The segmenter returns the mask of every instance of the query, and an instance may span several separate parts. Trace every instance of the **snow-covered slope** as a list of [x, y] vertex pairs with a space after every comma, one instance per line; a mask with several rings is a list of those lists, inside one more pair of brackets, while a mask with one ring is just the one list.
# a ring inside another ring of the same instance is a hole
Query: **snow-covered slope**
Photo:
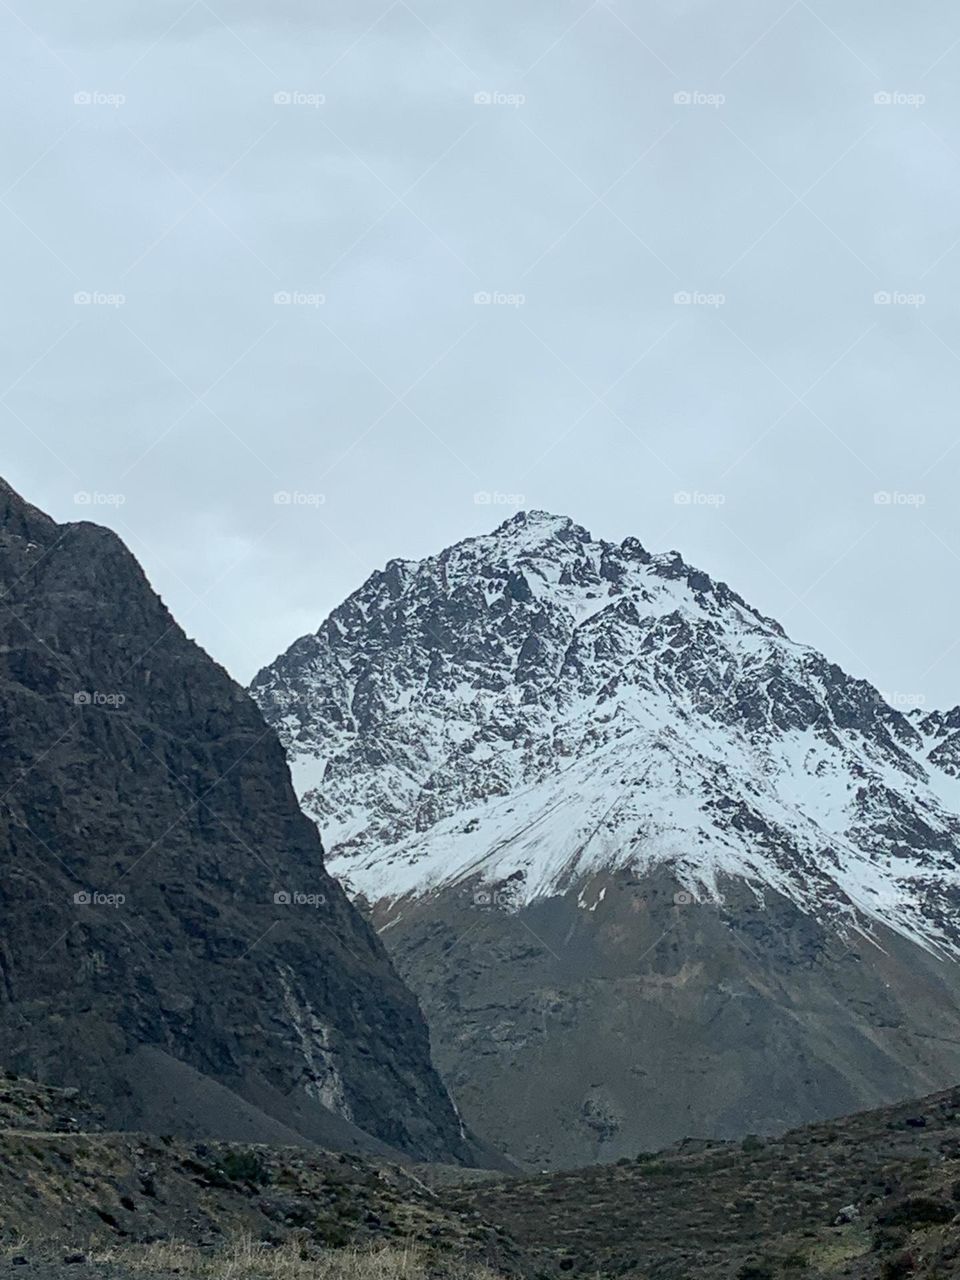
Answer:
[[373, 902], [417, 896], [460, 882], [497, 885], [511, 909], [585, 885], [598, 873], [631, 866], [641, 871], [663, 864], [697, 897], [722, 897], [726, 877], [777, 890], [806, 913], [844, 928], [876, 920], [939, 954], [960, 949], [960, 711], [902, 716], [868, 683], [854, 679], [674, 553], [651, 555], [634, 538], [617, 545], [598, 540], [568, 519], [532, 511], [421, 562], [393, 561], [256, 678], [251, 691], [285, 743], [301, 803], [322, 830], [331, 871]]

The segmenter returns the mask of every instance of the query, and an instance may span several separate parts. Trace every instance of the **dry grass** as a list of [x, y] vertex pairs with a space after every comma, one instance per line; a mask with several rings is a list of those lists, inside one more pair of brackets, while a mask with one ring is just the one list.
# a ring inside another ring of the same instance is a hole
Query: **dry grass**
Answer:
[[828, 1270], [840, 1267], [869, 1253], [871, 1249], [871, 1235], [861, 1227], [854, 1226], [846, 1229], [835, 1238], [821, 1241], [808, 1246], [806, 1251], [811, 1265], [819, 1269]]
[[390, 1245], [319, 1250], [293, 1238], [275, 1247], [257, 1242], [244, 1235], [217, 1249], [201, 1249], [182, 1242], [159, 1242], [146, 1245], [129, 1245], [93, 1249], [87, 1254], [90, 1262], [109, 1263], [133, 1274], [147, 1275], [177, 1272], [188, 1280], [301, 1280], [499, 1280], [495, 1273], [481, 1265], [430, 1254], [415, 1245]]

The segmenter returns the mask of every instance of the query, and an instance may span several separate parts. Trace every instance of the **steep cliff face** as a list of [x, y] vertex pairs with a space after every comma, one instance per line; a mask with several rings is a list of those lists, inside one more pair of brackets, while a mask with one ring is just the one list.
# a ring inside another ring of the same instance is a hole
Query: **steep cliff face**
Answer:
[[243, 1137], [395, 1148], [424, 1159], [470, 1160], [472, 1150], [443, 1085], [431, 1066], [427, 1031], [416, 1000], [398, 977], [377, 938], [326, 871], [317, 829], [299, 810], [281, 747], [250, 697], [179, 628], [116, 535], [91, 523], [56, 524], [0, 482], [0, 1045], [3, 1065], [59, 1085], [78, 1085], [107, 1109], [107, 1123]]
[[531, 511], [419, 562], [392, 561], [257, 677], [251, 689], [286, 746], [300, 800], [325, 835], [332, 871], [370, 902], [381, 935], [427, 1010], [439, 1063], [467, 1119], [534, 1164], [615, 1158], [695, 1132], [731, 1137], [947, 1086], [960, 1076], [960, 785], [956, 769], [959, 714], [904, 717], [869, 683], [852, 677], [674, 552], [654, 556], [634, 538], [609, 544], [564, 517]]

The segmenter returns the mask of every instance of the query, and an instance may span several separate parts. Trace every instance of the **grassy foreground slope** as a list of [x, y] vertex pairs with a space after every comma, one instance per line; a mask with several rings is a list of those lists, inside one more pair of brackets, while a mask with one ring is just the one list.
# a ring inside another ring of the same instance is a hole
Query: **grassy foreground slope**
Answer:
[[0, 1082], [0, 1267], [25, 1280], [46, 1280], [66, 1267], [72, 1280], [127, 1280], [134, 1276], [281, 1280], [561, 1280], [566, 1276], [597, 1280], [888, 1280], [956, 1280], [960, 1275], [960, 1087], [916, 1101], [797, 1129], [779, 1138], [726, 1143], [687, 1140], [666, 1151], [554, 1175], [509, 1178], [450, 1166], [402, 1166], [362, 1156], [301, 1147], [187, 1142], [170, 1137], [76, 1129], [88, 1120], [74, 1096], [26, 1082]]

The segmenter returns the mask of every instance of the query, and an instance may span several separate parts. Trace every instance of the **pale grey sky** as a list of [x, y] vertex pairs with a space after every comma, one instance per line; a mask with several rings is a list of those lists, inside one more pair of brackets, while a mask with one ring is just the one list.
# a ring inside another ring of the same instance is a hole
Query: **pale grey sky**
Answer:
[[607, 1], [300, 0], [1, 1], [5, 136], [0, 199], [6, 270], [0, 337], [3, 475], [57, 519], [95, 518], [118, 529], [189, 633], [244, 681], [390, 557], [418, 557], [502, 521], [521, 503], [569, 515], [607, 539], [635, 535], [653, 552], [674, 547], [855, 674], [930, 705], [960, 702], [957, 589], [960, 339], [960, 10], [941, 0], [906, 9], [890, 0], [611, 0]]

